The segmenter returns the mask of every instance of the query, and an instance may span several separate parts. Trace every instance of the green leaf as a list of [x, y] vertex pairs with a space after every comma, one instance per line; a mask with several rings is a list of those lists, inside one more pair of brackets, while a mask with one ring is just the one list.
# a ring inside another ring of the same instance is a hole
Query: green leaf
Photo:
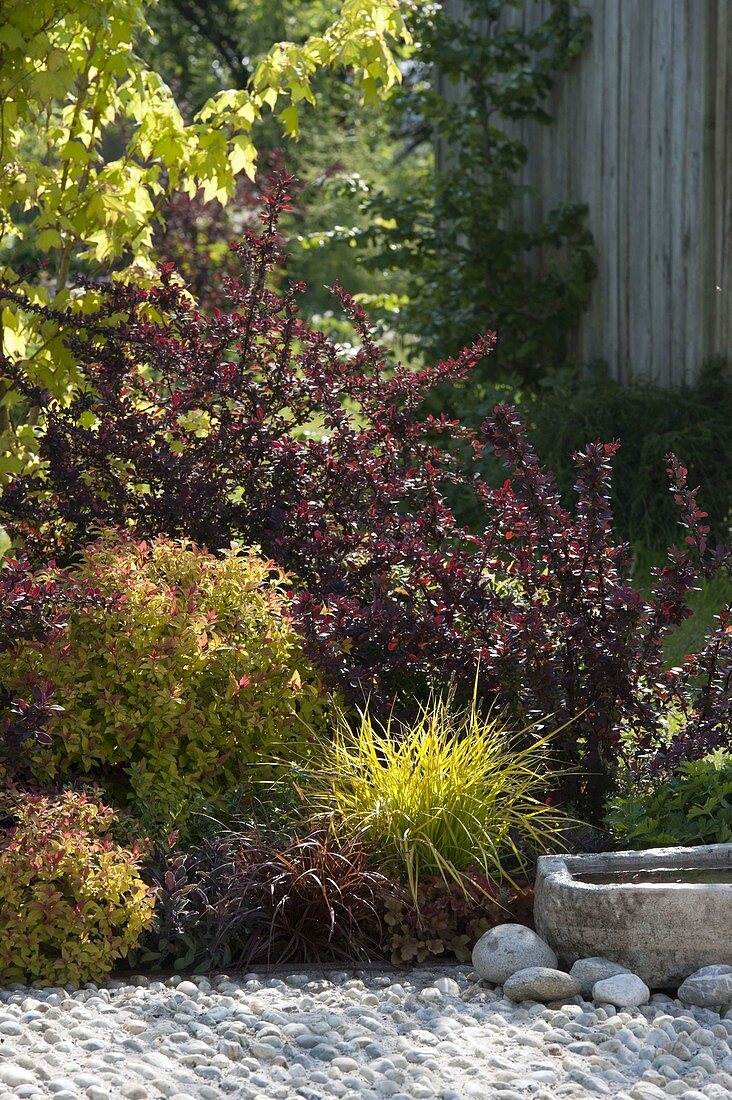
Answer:
[[282, 122], [286, 135], [292, 137], [297, 137], [299, 133], [299, 112], [296, 106], [292, 105], [280, 112], [278, 116]]
[[276, 106], [278, 95], [278, 91], [274, 88], [266, 88], [262, 95], [262, 101], [272, 109]]
[[[360, 74], [370, 71], [363, 89], [370, 95], [399, 77], [388, 43], [406, 35], [399, 0], [349, 0], [339, 5], [331, 26], [300, 43], [276, 43], [260, 63], [248, 90], [228, 89], [209, 99], [190, 125], [186, 125], [175, 98], [158, 73], [145, 67], [134, 47], [140, 36], [151, 34], [144, 0], [111, 0], [59, 5], [57, 0], [17, 1], [3, 8], [0, 37], [0, 209], [6, 212], [4, 240], [48, 252], [73, 241], [71, 260], [84, 259], [92, 268], [130, 254], [135, 270], [152, 255], [152, 222], [164, 193], [183, 191], [193, 197], [201, 187], [206, 198], [225, 203], [233, 192], [235, 177], [242, 173], [254, 179], [257, 156], [250, 130], [261, 117], [261, 106], [281, 107], [280, 120], [287, 135], [297, 137], [299, 127], [298, 102], [316, 103], [312, 83], [320, 68], [350, 66]], [[20, 324], [3, 311], [6, 353], [16, 359], [53, 338], [30, 313]], [[34, 377], [62, 399], [76, 380], [73, 356], [61, 349], [34, 365]], [[113, 160], [107, 155], [111, 144], [122, 147]], [[52, 303], [60, 310], [65, 304], [61, 295]]]
[[246, 135], [240, 135], [233, 138], [232, 143], [233, 147], [229, 159], [232, 173], [236, 176], [243, 171], [252, 180], [255, 176], [255, 166], [257, 153], [256, 148], [250, 137]]
[[4, 558], [8, 553], [12, 546], [12, 542], [6, 530], [2, 527], [0, 527], [0, 559]]
[[38, 235], [36, 243], [38, 248], [42, 251], [46, 252], [61, 246], [62, 240], [60, 233], [56, 229], [48, 228], [41, 231]]

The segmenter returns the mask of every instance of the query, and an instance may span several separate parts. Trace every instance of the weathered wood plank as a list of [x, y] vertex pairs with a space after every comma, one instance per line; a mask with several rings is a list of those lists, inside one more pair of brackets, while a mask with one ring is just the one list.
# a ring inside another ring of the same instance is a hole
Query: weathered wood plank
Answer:
[[672, 277], [672, 173], [668, 171], [668, 157], [674, 120], [672, 99], [668, 92], [672, 66], [676, 63], [674, 50], [678, 47], [675, 38], [676, 19], [673, 12], [671, 18], [654, 18], [654, 43], [649, 60], [653, 84], [651, 107], [650, 141], [648, 153], [650, 165], [650, 219], [649, 223], [650, 263], [650, 318], [667, 318], [666, 330], [661, 333], [655, 323], [650, 325], [653, 344], [649, 361], [657, 363], [656, 378], [665, 384], [671, 381], [672, 363], [665, 354], [664, 343], [668, 340], [673, 346], [678, 338], [678, 318], [674, 315], [671, 295]]
[[[573, 71], [560, 77], [550, 105], [556, 121], [548, 128], [529, 123], [520, 128], [531, 154], [522, 180], [539, 191], [522, 202], [520, 216], [533, 225], [558, 203], [583, 200], [590, 208], [589, 222], [598, 248], [598, 276], [589, 307], [573, 339], [573, 351], [584, 359], [604, 358], [617, 378], [626, 379], [630, 371], [651, 375], [667, 385], [692, 378], [705, 358], [719, 354], [732, 359], [732, 9], [729, 0], [584, 0], [593, 21], [592, 41]], [[532, 26], [550, 12], [549, 0], [524, 0], [521, 11], [509, 14], [509, 21]]]

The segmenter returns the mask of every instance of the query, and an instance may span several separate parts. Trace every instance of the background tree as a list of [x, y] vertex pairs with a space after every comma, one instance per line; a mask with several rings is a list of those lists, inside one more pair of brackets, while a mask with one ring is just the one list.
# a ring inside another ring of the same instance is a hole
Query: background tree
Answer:
[[336, 17], [341, 6], [338, 0], [158, 0], [147, 13], [151, 36], [141, 44], [140, 51], [148, 66], [159, 72], [174, 91], [184, 112], [192, 117], [211, 96], [226, 88], [246, 88], [260, 60], [271, 50], [273, 43], [284, 40], [302, 46], [309, 37], [323, 33]]
[[[523, 30], [505, 18], [511, 8], [520, 7], [523, 0], [466, 0], [461, 4], [415, 4], [409, 14], [414, 46], [407, 77], [393, 99], [393, 125], [403, 147], [402, 176], [396, 188], [371, 187], [364, 192], [362, 227], [352, 230], [352, 239], [366, 250], [361, 261], [383, 272], [403, 272], [407, 295], [394, 323], [413, 339], [420, 355], [443, 357], [489, 328], [499, 336], [490, 375], [513, 373], [532, 383], [565, 359], [567, 335], [587, 301], [595, 269], [591, 236], [584, 224], [584, 207], [573, 203], [558, 208], [532, 233], [520, 227], [515, 211], [526, 191], [519, 174], [529, 155], [516, 125], [524, 120], [551, 121], [546, 102], [558, 74], [573, 65], [589, 34], [588, 19], [566, 0], [553, 0], [547, 17], [533, 29]], [[476, 401], [476, 378], [471, 380], [471, 408]]]
[[[401, 78], [390, 45], [406, 35], [398, 0], [344, 0], [331, 23], [301, 42], [277, 42], [255, 67], [247, 85], [214, 92], [187, 122], [168, 84], [138, 55], [137, 44], [150, 33], [145, 0], [42, 0], [29, 6], [24, 0], [11, 0], [3, 6], [0, 51], [0, 277], [25, 292], [32, 302], [63, 307], [73, 300], [81, 312], [95, 311], [99, 300], [91, 289], [77, 296], [68, 286], [73, 261], [88, 262], [97, 273], [119, 268], [144, 276], [151, 255], [155, 224], [169, 195], [180, 191], [225, 203], [234, 192], [239, 174], [254, 176], [257, 156], [255, 128], [264, 117], [275, 113], [285, 134], [297, 135], [302, 105], [316, 103], [314, 79], [321, 68], [347, 68], [364, 101], [371, 101]], [[52, 320], [38, 322], [36, 314], [6, 305], [2, 312], [4, 354], [21, 363], [30, 379], [49, 394], [61, 397], [76, 379], [73, 357], [60, 340]], [[0, 473], [7, 474], [24, 462], [34, 439], [32, 416], [22, 424], [9, 412], [17, 402], [17, 392], [6, 385], [2, 396], [4, 452]], [[45, 275], [31, 269], [40, 255], [44, 257]]]
[[[178, 193], [164, 212], [155, 242], [156, 252], [164, 260], [174, 262], [195, 295], [206, 305], [219, 294], [214, 273], [237, 265], [228, 253], [228, 243], [239, 238], [254, 216], [271, 168], [287, 168], [299, 181], [292, 209], [283, 220], [283, 230], [293, 243], [288, 258], [288, 274], [309, 287], [300, 307], [313, 323], [342, 339], [350, 338], [346, 328], [335, 318], [325, 286], [344, 278], [349, 290], [381, 302], [388, 295], [398, 297], [402, 278], [392, 271], [385, 280], [380, 270], [353, 264], [353, 241], [343, 227], [365, 223], [360, 208], [366, 178], [378, 187], [396, 188], [403, 167], [397, 155], [401, 146], [383, 97], [376, 103], [364, 104], [356, 82], [346, 68], [321, 68], [312, 78], [318, 109], [302, 114], [297, 140], [288, 137], [270, 115], [255, 126], [260, 170], [254, 183], [240, 177], [235, 194], [225, 208], [214, 202], [205, 202], [201, 191], [192, 199]], [[147, 47], [151, 63], [175, 91], [183, 112], [195, 112], [210, 95], [237, 82], [236, 70], [230, 64], [230, 40], [235, 40], [249, 69], [254, 68], [276, 40], [285, 38], [298, 44], [323, 31], [336, 16], [340, 0], [285, 0], [245, 3], [240, 0], [215, 0], [207, 4], [186, 0], [160, 0], [151, 13], [152, 36]], [[410, 47], [401, 44], [399, 65], [403, 70]]]

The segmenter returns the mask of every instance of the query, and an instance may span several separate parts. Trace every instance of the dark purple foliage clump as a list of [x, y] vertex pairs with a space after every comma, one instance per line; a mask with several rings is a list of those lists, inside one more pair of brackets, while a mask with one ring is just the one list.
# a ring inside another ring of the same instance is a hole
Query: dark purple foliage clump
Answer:
[[384, 897], [400, 889], [371, 867], [362, 846], [353, 838], [341, 842], [327, 829], [317, 829], [300, 836], [267, 836], [262, 833], [231, 833], [209, 839], [187, 852], [156, 845], [147, 864], [146, 877], [156, 891], [155, 921], [129, 963], [151, 962], [180, 969], [214, 969], [289, 962], [352, 962], [379, 958], [384, 935], [382, 920]]
[[[34, 571], [27, 559], [6, 558], [0, 567], [0, 653], [9, 651], [20, 641], [46, 642], [63, 630], [71, 613], [99, 601], [99, 594], [89, 587]], [[49, 717], [63, 708], [54, 697], [54, 684], [47, 679], [29, 683], [22, 697], [11, 691], [0, 680], [0, 761], [14, 779], [22, 780], [25, 776], [25, 758], [21, 750], [23, 743], [50, 744], [51, 737], [46, 728]]]
[[[67, 595], [56, 581], [38, 581], [26, 560], [5, 559], [0, 570], [0, 652], [6, 651], [21, 639], [43, 641], [62, 628], [67, 607]], [[0, 756], [16, 755], [18, 747], [25, 741], [49, 743], [50, 739], [45, 727], [50, 714], [61, 709], [52, 699], [54, 686], [49, 682], [39, 682], [31, 686], [25, 698], [15, 697], [0, 681]]]
[[190, 970], [237, 967], [245, 964], [253, 937], [263, 924], [256, 902], [248, 893], [246, 878], [239, 873], [234, 846], [230, 840], [215, 837], [186, 852], [161, 844], [154, 845], [145, 867], [145, 877], [156, 893], [153, 927], [145, 932], [129, 963], [136, 966], [140, 963]]
[[[610, 498], [611, 462], [618, 444], [594, 442], [575, 454], [577, 505], [571, 513], [562, 506], [552, 475], [542, 468], [514, 408], [499, 405], [477, 434], [455, 420], [424, 414], [424, 398], [445, 382], [463, 379], [493, 345], [492, 333], [434, 368], [418, 371], [388, 365], [359, 306], [338, 287], [333, 290], [353, 325], [361, 347], [352, 357], [298, 318], [298, 285], [277, 294], [269, 288], [268, 275], [279, 258], [276, 223], [287, 202], [287, 179], [278, 180], [267, 199], [261, 235], [250, 232], [236, 249], [242, 276], [226, 281], [225, 308], [211, 316], [197, 312], [167, 267], [152, 291], [116, 285], [104, 290], [102, 310], [91, 318], [24, 304], [10, 288], [2, 295], [57, 322], [78, 361], [83, 385], [66, 406], [14, 380], [41, 409], [43, 474], [17, 478], [3, 495], [0, 520], [39, 555], [70, 556], [101, 525], [132, 526], [142, 536], [186, 535], [214, 550], [236, 540], [260, 545], [296, 577], [296, 610], [311, 655], [350, 698], [370, 697], [372, 708], [386, 711], [399, 691], [401, 703], [451, 682], [465, 696], [477, 678], [482, 701], [496, 704], [522, 726], [538, 719], [559, 730], [556, 745], [566, 764], [578, 770], [571, 795], [582, 810], [597, 816], [618, 761], [641, 746], [644, 760], [659, 763], [668, 708], [681, 707], [685, 724], [677, 742], [689, 756], [732, 741], [729, 685], [730, 647], [727, 611], [705, 649], [683, 673], [664, 673], [661, 648], [670, 631], [689, 614], [688, 596], [702, 573], [730, 567], [730, 551], [709, 548], [704, 518], [680, 464], [669, 455], [672, 486], [688, 538], [658, 573], [650, 602], [630, 585], [630, 548], [614, 540]], [[508, 467], [509, 479], [495, 490], [465, 467], [465, 449], [477, 458], [489, 447]], [[457, 494], [473, 496], [481, 522], [469, 530], [459, 522], [449, 502]]]
[[370, 859], [357, 837], [338, 839], [330, 829], [322, 827], [299, 836], [272, 838], [254, 834], [237, 836], [237, 861], [240, 873], [248, 879], [250, 895], [256, 898], [263, 920], [262, 930], [252, 943], [249, 960], [270, 964], [289, 962], [328, 962], [343, 963], [376, 959], [383, 955], [384, 930], [381, 917], [384, 897], [400, 888], [372, 866]]

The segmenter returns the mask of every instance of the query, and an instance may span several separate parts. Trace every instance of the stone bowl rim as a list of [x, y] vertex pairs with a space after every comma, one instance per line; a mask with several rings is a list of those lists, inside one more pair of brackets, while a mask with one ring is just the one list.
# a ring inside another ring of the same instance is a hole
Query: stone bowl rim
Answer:
[[672, 891], [707, 890], [732, 892], [732, 883], [656, 883], [650, 882], [616, 883], [588, 883], [578, 880], [573, 873], [580, 869], [590, 872], [600, 870], [648, 870], [690, 865], [679, 861], [693, 859], [692, 866], [725, 869], [732, 868], [732, 842], [692, 847], [686, 846], [568, 855], [556, 854], [539, 856], [537, 868], [537, 880], [551, 881], [554, 886], [586, 891]]

